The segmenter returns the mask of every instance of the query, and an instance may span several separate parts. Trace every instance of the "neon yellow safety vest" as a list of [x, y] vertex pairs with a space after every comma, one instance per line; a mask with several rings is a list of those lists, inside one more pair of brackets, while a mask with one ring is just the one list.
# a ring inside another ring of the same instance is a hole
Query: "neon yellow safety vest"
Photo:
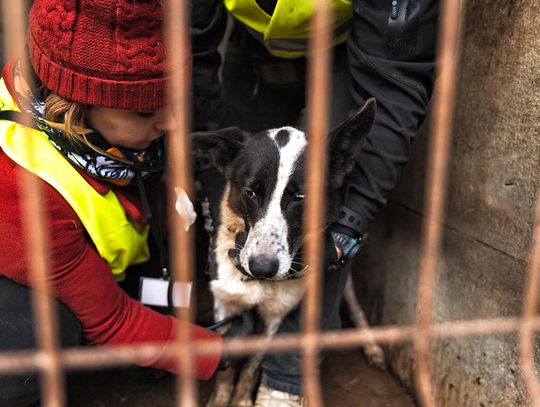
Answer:
[[[224, 0], [224, 4], [232, 16], [248, 28], [252, 35], [264, 44], [271, 54], [285, 58], [294, 58], [305, 56], [309, 48], [310, 23], [314, 10], [314, 0], [277, 0], [275, 10], [271, 16], [261, 9], [255, 0]], [[333, 17], [334, 36], [333, 45], [341, 43], [346, 40], [350, 26], [352, 15], [352, 0], [330, 0], [330, 7]]]
[[[125, 211], [112, 190], [104, 195], [99, 194], [58, 151], [48, 140], [43, 132], [6, 120], [0, 120], [0, 147], [17, 164], [36, 175], [56, 189], [74, 210], [80, 219], [102, 258], [107, 261], [118, 281], [123, 279], [125, 269], [130, 265], [141, 263], [149, 260], [149, 251], [147, 239], [149, 227], [135, 224], [127, 218]], [[0, 111], [20, 111], [9, 93], [2, 78], [0, 82]], [[32, 156], [28, 153], [32, 149], [40, 153]]]

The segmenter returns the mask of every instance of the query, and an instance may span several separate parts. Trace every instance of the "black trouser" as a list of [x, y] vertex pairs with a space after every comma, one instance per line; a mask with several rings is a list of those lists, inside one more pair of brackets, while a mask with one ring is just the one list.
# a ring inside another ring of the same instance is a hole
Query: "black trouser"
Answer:
[[[24, 350], [31, 349], [36, 347], [34, 328], [34, 318], [32, 314], [31, 291], [28, 287], [18, 284], [6, 278], [0, 277], [0, 351], [15, 350]], [[27, 406], [38, 401], [40, 393], [39, 384], [39, 375], [35, 372], [20, 375], [0, 376], [0, 407], [12, 407]], [[60, 328], [59, 335], [62, 347], [76, 346], [81, 344], [81, 326], [76, 317], [60, 302], [54, 301]]]

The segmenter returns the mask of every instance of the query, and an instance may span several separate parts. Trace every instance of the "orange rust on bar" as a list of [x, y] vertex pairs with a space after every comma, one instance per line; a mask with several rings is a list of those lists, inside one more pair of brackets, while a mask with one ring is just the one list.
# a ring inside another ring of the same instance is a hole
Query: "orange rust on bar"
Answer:
[[431, 324], [433, 303], [433, 295], [437, 272], [437, 266], [442, 234], [442, 225], [445, 207], [449, 153], [452, 127], [453, 113], [455, 102], [456, 78], [460, 39], [461, 1], [446, 0], [441, 3], [441, 14], [438, 43], [437, 80], [435, 86], [433, 105], [432, 128], [428, 155], [429, 159], [426, 175], [425, 215], [423, 224], [422, 247], [418, 293], [418, 330], [415, 342], [416, 354], [416, 386], [418, 398], [423, 406], [435, 406], [436, 402], [431, 383], [429, 363], [429, 345], [431, 332], [433, 328]]
[[519, 357], [523, 378], [531, 398], [534, 406], [540, 406], [540, 388], [535, 370], [534, 355], [535, 329], [532, 318], [536, 317], [536, 309], [538, 301], [538, 282], [540, 275], [540, 190], [537, 194], [533, 227], [531, 257], [527, 274], [525, 281], [523, 311], [522, 310], [523, 319], [519, 331], [519, 345], [520, 353]]
[[[168, 87], [168, 100], [177, 123], [177, 129], [169, 134], [169, 160], [170, 176], [168, 189], [169, 197], [169, 204], [168, 213], [172, 228], [172, 249], [171, 267], [175, 272], [175, 280], [185, 282], [193, 280], [193, 244], [192, 233], [186, 232], [183, 228], [183, 221], [175, 210], [176, 194], [175, 188], [180, 187], [191, 197], [192, 193], [190, 166], [190, 145], [188, 135], [190, 127], [188, 109], [190, 103], [189, 92], [189, 64], [185, 64], [190, 55], [189, 38], [187, 30], [189, 17], [187, 9], [188, 3], [183, 0], [169, 0], [163, 2], [164, 10], [165, 44], [170, 67]], [[190, 333], [186, 330], [178, 329], [177, 334], [176, 348], [178, 362], [183, 374], [178, 375], [177, 387], [178, 391], [178, 405], [182, 407], [197, 406], [197, 389], [191, 373], [193, 369], [193, 354]], [[193, 321], [191, 308], [180, 308], [178, 318], [184, 321]]]
[[327, 104], [329, 88], [330, 44], [330, 12], [328, 0], [314, 0], [315, 11], [312, 22], [312, 34], [310, 40], [310, 50], [308, 72], [308, 88], [309, 92], [308, 103], [308, 133], [309, 141], [307, 151], [306, 178], [306, 194], [310, 197], [305, 204], [306, 216], [305, 220], [306, 248], [306, 262], [312, 267], [306, 278], [307, 289], [302, 316], [304, 325], [305, 344], [302, 362], [303, 382], [307, 401], [310, 406], [317, 407], [323, 405], [322, 394], [319, 377], [318, 354], [319, 350], [317, 342], [313, 336], [319, 334], [321, 313], [322, 274], [326, 270], [321, 270], [322, 254], [324, 250], [322, 235], [325, 210], [324, 193], [326, 186], [326, 167], [319, 164], [326, 162], [326, 138], [328, 130], [328, 121]]
[[[21, 210], [23, 230], [26, 237], [26, 255], [32, 289], [32, 308], [36, 322], [35, 329], [38, 347], [41, 351], [39, 367], [42, 372], [41, 389], [43, 406], [64, 406], [63, 375], [59, 361], [59, 356], [57, 330], [57, 321], [53, 305], [48, 277], [48, 271], [50, 267], [50, 260], [48, 256], [49, 239], [46, 227], [46, 215], [43, 210], [43, 199], [38, 178], [29, 172], [19, 168], [22, 182], [20, 186]], [[25, 53], [26, 23], [27, 16], [24, 2], [3, 2], [2, 7], [6, 32], [5, 46], [11, 58], [23, 58]], [[29, 149], [25, 151], [27, 160], [32, 163], [35, 159], [36, 154], [33, 144], [29, 142]], [[23, 123], [31, 124], [31, 119], [23, 113]], [[28, 75], [26, 71], [29, 67], [23, 66], [23, 74]]]
[[[161, 355], [174, 355], [177, 349], [171, 345], [164, 350], [162, 344], [147, 344], [111, 345], [96, 347], [82, 347], [66, 349], [60, 355], [61, 365], [68, 369], [77, 368], [92, 369], [90, 368], [119, 366], [151, 359]], [[415, 340], [417, 328], [415, 324], [404, 326], [390, 326], [365, 329], [354, 328], [325, 332], [316, 337], [320, 349], [341, 349], [369, 343], [373, 339], [379, 343], [390, 344], [409, 343]], [[431, 336], [433, 340], [498, 334], [503, 335], [516, 335], [523, 321], [521, 318], [496, 318], [448, 322], [432, 325]], [[296, 334], [281, 334], [274, 337], [270, 344], [261, 336], [253, 336], [243, 339], [231, 339], [224, 342], [223, 349], [234, 355], [248, 355], [262, 351], [283, 352], [302, 349], [304, 336]], [[43, 365], [41, 353], [29, 351], [7, 351], [0, 353], [0, 373], [16, 374], [37, 369]], [[221, 346], [215, 343], [201, 342], [192, 351], [197, 355], [209, 355], [221, 352]], [[536, 316], [527, 321], [535, 331], [540, 329], [540, 317]]]
[[[318, 342], [317, 346], [323, 349], [336, 349], [370, 343], [371, 336], [378, 343], [392, 344], [413, 342], [417, 334], [417, 325], [401, 326], [378, 327], [367, 329], [353, 328], [324, 332], [319, 336], [306, 339], [305, 335], [291, 334], [277, 334], [269, 344], [265, 342], [264, 337], [258, 336], [253, 336], [243, 339], [233, 339], [225, 341], [223, 347], [228, 353], [239, 355], [245, 355], [266, 350], [274, 352], [283, 352], [302, 348], [303, 341], [311, 341], [315, 337]], [[493, 319], [487, 319], [464, 321], [455, 321], [432, 325], [431, 337], [436, 340], [450, 338], [496, 334], [515, 334], [519, 327], [521, 318], [497, 318]], [[200, 343], [194, 351], [198, 354], [209, 354], [217, 351], [218, 346], [211, 343]], [[540, 329], [540, 317], [536, 317], [530, 321], [535, 329]]]

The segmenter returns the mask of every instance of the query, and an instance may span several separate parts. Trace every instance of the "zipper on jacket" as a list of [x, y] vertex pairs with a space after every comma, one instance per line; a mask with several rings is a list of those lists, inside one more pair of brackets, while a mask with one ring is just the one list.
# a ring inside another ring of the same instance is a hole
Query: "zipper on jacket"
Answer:
[[394, 20], [395, 20], [398, 18], [399, 14], [399, 0], [392, 0], [391, 5], [391, 13], [390, 18]]

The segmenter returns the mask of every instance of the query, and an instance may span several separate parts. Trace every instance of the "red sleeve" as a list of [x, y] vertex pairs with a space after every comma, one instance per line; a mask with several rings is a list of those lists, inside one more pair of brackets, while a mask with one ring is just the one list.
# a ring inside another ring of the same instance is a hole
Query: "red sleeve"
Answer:
[[[73, 210], [57, 191], [42, 181], [45, 204], [50, 226], [50, 246], [53, 266], [51, 278], [56, 297], [70, 309], [81, 322], [84, 342], [92, 345], [151, 342], [165, 342], [173, 339], [179, 322], [171, 316], [165, 316], [154, 311], [131, 298], [117, 285], [108, 265], [99, 255], [87, 236], [81, 222]], [[0, 234], [6, 238], [0, 248], [0, 255], [3, 265], [0, 273], [6, 277], [25, 285], [29, 285], [29, 278], [25, 261], [24, 247], [25, 241], [21, 227], [17, 185], [19, 177], [19, 168], [8, 158], [0, 152]], [[219, 363], [219, 355], [196, 359], [195, 374], [198, 378], [210, 378]], [[218, 334], [195, 325], [186, 323], [185, 329], [190, 329], [194, 340], [222, 341]], [[176, 372], [174, 366], [163, 360], [142, 363]]]

